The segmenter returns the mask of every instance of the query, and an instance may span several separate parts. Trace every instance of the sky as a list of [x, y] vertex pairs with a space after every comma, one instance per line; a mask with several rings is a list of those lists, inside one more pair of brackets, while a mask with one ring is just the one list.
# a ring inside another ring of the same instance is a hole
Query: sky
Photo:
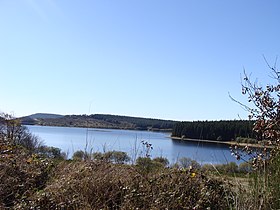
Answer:
[[203, 120], [212, 120], [247, 119], [248, 113], [230, 99], [229, 95], [246, 104], [246, 96], [241, 95], [241, 78], [244, 69], [264, 85], [270, 82], [269, 71], [262, 55], [272, 64], [279, 53], [280, 21], [280, 1], [242, 0], [229, 1], [211, 0], [84, 0], [0, 0], [0, 111], [18, 116], [23, 116], [36, 113], [77, 114], [112, 114], [184, 121]]

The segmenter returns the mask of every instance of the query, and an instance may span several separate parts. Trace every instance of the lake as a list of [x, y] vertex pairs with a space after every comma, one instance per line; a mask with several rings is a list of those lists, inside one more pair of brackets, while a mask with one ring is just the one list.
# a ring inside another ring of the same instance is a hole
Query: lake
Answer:
[[215, 164], [220, 163], [234, 162], [239, 163], [233, 156], [232, 158], [228, 145], [213, 144], [194, 142], [187, 142], [180, 140], [172, 140], [170, 137], [170, 133], [166, 133], [145, 131], [125, 130], [88, 128], [62, 127], [40, 126], [27, 126], [30, 131], [42, 139], [46, 145], [60, 148], [62, 151], [67, 153], [69, 158], [71, 158], [74, 152], [78, 150], [83, 150], [94, 152], [101, 152], [115, 150], [127, 152], [130, 157], [134, 159], [138, 156], [142, 156], [146, 154], [146, 149], [142, 142], [147, 142], [151, 144], [153, 148], [150, 153], [152, 158], [162, 156], [167, 158], [171, 163], [175, 163], [182, 157], [188, 157], [193, 159], [202, 164], [209, 163]]

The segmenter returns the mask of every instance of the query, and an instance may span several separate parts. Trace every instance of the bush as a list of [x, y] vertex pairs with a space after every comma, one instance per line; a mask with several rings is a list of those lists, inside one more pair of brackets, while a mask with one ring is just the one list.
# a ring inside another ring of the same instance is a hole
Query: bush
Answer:
[[139, 170], [140, 172], [144, 174], [146, 173], [150, 173], [154, 172], [153, 173], [159, 170], [164, 168], [163, 164], [159, 162], [155, 161], [148, 157], [138, 157], [136, 161], [136, 166]]
[[201, 166], [197, 161], [190, 159], [192, 158], [183, 157], [179, 159], [179, 165], [184, 168], [196, 169], [200, 169], [201, 167]]
[[99, 152], [96, 152], [92, 154], [92, 158], [95, 160], [97, 160], [101, 161], [105, 158], [104, 157], [103, 153]]
[[93, 153], [92, 156], [94, 160], [98, 160], [103, 161], [110, 162], [118, 164], [123, 164], [129, 161], [130, 161], [130, 157], [128, 156], [126, 152], [118, 151], [110, 151], [103, 153], [97, 152]]
[[104, 152], [104, 156], [103, 154], [105, 160], [108, 160], [114, 163], [120, 164], [124, 164], [124, 163], [129, 161], [130, 159], [130, 158], [127, 154], [126, 152], [118, 151], [109, 151], [105, 153]]
[[57, 159], [64, 159], [67, 157], [65, 157], [66, 155], [65, 154], [61, 152], [61, 149], [54, 147], [42, 146], [37, 149], [37, 153], [41, 155], [46, 158]]
[[20, 145], [24, 147], [30, 151], [31, 153], [36, 152], [39, 147], [43, 146], [43, 142], [36, 136], [30, 133], [27, 127], [21, 125], [21, 124], [20, 120], [16, 119], [15, 119], [11, 116], [6, 114], [0, 113], [0, 119], [1, 117], [0, 124], [0, 136], [2, 139], [10, 144], [16, 145]]
[[161, 157], [157, 157], [152, 160], [155, 162], [161, 163], [164, 167], [165, 167], [169, 165], [169, 160], [167, 158]]
[[0, 206], [4, 208], [9, 208], [13, 209], [13, 205], [19, 204], [23, 202], [30, 196], [35, 192], [44, 188], [47, 181], [54, 166], [52, 162], [48, 159], [42, 158], [36, 154], [32, 154], [26, 149], [16, 145], [11, 144], [8, 142], [4, 142], [3, 139], [0, 142]]
[[[71, 162], [73, 163], [59, 165], [55, 178], [42, 191], [38, 192], [22, 205], [21, 208], [28, 209], [37, 209], [42, 208], [47, 209], [142, 209], [214, 209], [229, 209], [232, 202], [230, 192], [224, 184], [220, 181], [197, 174], [194, 176], [185, 170], [167, 169], [164, 171], [142, 175], [133, 166], [118, 164], [114, 164], [103, 162]], [[140, 160], [150, 161], [151, 160], [141, 158]]]
[[85, 160], [86, 155], [84, 151], [80, 150], [79, 150], [75, 152], [74, 153], [72, 157], [73, 160], [76, 161], [80, 161]]

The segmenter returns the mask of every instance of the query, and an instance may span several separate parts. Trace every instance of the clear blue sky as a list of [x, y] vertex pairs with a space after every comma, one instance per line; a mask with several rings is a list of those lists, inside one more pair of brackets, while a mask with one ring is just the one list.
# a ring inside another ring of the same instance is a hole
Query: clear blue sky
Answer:
[[0, 111], [22, 116], [38, 112], [66, 114], [84, 114], [103, 113], [178, 120], [203, 120], [238, 119], [238, 115], [245, 119], [247, 114], [239, 105], [230, 100], [228, 92], [238, 100], [247, 101], [241, 94], [240, 77], [244, 68], [265, 84], [268, 80], [268, 70], [262, 57], [263, 53], [269, 62], [274, 62], [275, 57], [279, 55], [280, 19], [280, 1], [240, 0], [231, 1], [211, 0], [97, 0], [12, 0], [0, 0]]

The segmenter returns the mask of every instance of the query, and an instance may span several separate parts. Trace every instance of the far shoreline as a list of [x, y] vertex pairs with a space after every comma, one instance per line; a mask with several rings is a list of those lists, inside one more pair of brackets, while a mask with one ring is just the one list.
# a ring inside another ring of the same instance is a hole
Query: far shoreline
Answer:
[[187, 138], [183, 138], [171, 136], [170, 138], [175, 140], [179, 140], [188, 142], [197, 142], [213, 144], [221, 144], [231, 146], [235, 146], [246, 147], [246, 146], [254, 148], [267, 148], [272, 149], [275, 147], [271, 146], [265, 146], [258, 144], [241, 143], [239, 143], [235, 141], [221, 141], [209, 140], [195, 139]]
[[55, 127], [73, 128], [77, 128], [94, 129], [103, 129], [107, 130], [111, 129], [118, 130], [125, 130], [134, 131], [132, 130], [139, 131], [157, 132], [162, 133], [172, 133], [172, 129], [157, 129], [159, 128], [142, 129], [130, 127], [101, 127], [103, 126], [98, 127], [88, 126], [89, 127], [83, 126], [75, 126], [61, 125], [57, 125], [39, 124], [21, 124], [24, 126], [32, 126]]

